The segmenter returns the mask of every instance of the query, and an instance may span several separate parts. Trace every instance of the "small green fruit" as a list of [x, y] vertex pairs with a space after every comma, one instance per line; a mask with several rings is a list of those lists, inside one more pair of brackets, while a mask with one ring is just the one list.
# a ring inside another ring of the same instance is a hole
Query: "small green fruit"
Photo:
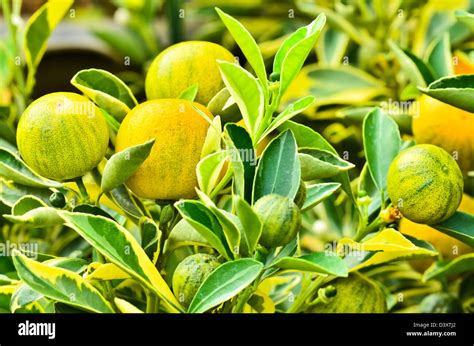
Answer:
[[290, 198], [274, 194], [270, 194], [261, 198], [255, 203], [254, 208], [262, 223], [263, 227], [259, 243], [265, 247], [271, 248], [285, 245], [295, 238], [299, 230], [301, 223], [301, 214], [297, 205]]

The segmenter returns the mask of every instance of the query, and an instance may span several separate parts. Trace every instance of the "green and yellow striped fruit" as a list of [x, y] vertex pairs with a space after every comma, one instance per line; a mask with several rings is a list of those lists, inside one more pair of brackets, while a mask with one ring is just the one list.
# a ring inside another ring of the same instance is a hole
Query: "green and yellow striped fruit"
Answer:
[[443, 221], [452, 216], [460, 204], [463, 193], [463, 178], [459, 167], [454, 159], [444, 150], [434, 145], [428, 144], [424, 144], [411, 147], [402, 151], [393, 161], [390, 166], [387, 179], [387, 191], [393, 205], [397, 207], [406, 218], [413, 222], [425, 224], [435, 224]]
[[217, 258], [211, 255], [198, 253], [187, 257], [178, 264], [173, 275], [172, 284], [173, 291], [178, 300], [183, 306], [188, 307], [203, 282], [211, 272], [215, 270], [221, 263], [217, 259]]
[[202, 104], [207, 104], [224, 86], [218, 65], [216, 61], [221, 60], [230, 62], [234, 62], [235, 58], [228, 50], [221, 46], [214, 43], [202, 41], [186, 41], [170, 46], [159, 54], [152, 63], [147, 73], [145, 85], [146, 94], [148, 100], [165, 98], [177, 98], [185, 90], [194, 84], [198, 84], [198, 92], [196, 97], [196, 101]]
[[258, 200], [253, 207], [262, 223], [262, 232], [259, 243], [267, 248], [271, 248], [285, 245], [295, 238], [299, 230], [301, 223], [301, 214], [297, 205], [289, 198], [275, 194], [271, 194], [263, 197]]
[[387, 310], [385, 295], [377, 284], [373, 281], [362, 275], [357, 273], [353, 273], [347, 278], [340, 278], [329, 283], [336, 288], [337, 293], [335, 297], [330, 300], [327, 304], [320, 302], [308, 309], [308, 312], [317, 313], [385, 313]]
[[170, 99], [148, 101], [137, 106], [129, 112], [122, 122], [117, 135], [116, 146], [116, 151], [119, 152], [129, 147], [141, 144], [155, 137], [155, 142], [150, 154], [137, 171], [127, 180], [126, 185], [137, 195], [144, 198], [167, 200], [178, 200], [182, 198], [193, 198], [196, 194], [195, 189], [197, 185], [196, 166], [199, 162], [202, 148], [206, 137], [209, 123], [192, 107], [196, 107], [212, 118], [212, 114], [202, 105], [186, 100]]
[[31, 168], [44, 177], [59, 181], [67, 180], [81, 176], [96, 166], [104, 156], [108, 145], [109, 137], [108, 125], [100, 110], [89, 100], [83, 96], [73, 93], [59, 92], [46, 95], [36, 100], [24, 111], [18, 125], [17, 134], [18, 149], [22, 157]]

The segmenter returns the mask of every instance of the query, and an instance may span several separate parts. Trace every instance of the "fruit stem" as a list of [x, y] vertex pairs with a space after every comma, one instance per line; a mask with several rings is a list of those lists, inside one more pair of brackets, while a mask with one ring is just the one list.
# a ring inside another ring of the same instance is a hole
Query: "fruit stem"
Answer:
[[146, 294], [147, 305], [146, 306], [146, 313], [157, 313], [158, 311], [159, 304], [159, 300], [156, 295], [152, 292], [148, 290]]
[[254, 281], [254, 282], [251, 286], [247, 287], [237, 299], [237, 303], [233, 310], [234, 313], [242, 313], [244, 309], [245, 306], [250, 298], [255, 292], [256, 291], [259, 284], [260, 284], [263, 273], [263, 270], [257, 277]]
[[80, 195], [83, 202], [88, 203], [89, 203], [90, 200], [88, 195], [87, 190], [84, 184], [82, 177], [80, 177], [76, 179], [75, 182], [79, 190]]
[[304, 291], [301, 291], [292, 305], [287, 311], [289, 313], [297, 313], [301, 311], [313, 294], [315, 290], [316, 290], [326, 281], [332, 280], [334, 277], [330, 276], [326, 277], [321, 275], [314, 280], [310, 283]]
[[361, 241], [364, 237], [379, 227], [384, 223], [380, 216], [380, 215], [368, 225], [358, 230], [353, 240], [357, 242]]

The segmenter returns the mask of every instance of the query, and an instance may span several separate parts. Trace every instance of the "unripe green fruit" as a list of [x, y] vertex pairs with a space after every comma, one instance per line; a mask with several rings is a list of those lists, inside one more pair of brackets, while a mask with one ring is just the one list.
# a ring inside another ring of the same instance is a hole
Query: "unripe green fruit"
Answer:
[[188, 307], [193, 299], [199, 288], [209, 274], [221, 264], [214, 256], [206, 254], [195, 254], [185, 258], [183, 261], [178, 264], [173, 275], [172, 284], [173, 291], [178, 300], [183, 306]]
[[259, 243], [267, 248], [271, 248], [285, 245], [295, 238], [299, 230], [301, 223], [301, 214], [297, 205], [290, 198], [274, 194], [270, 194], [261, 198], [255, 203], [254, 208], [262, 223], [262, 232]]
[[53, 192], [55, 193], [51, 194], [49, 198], [51, 205], [57, 208], [64, 208], [66, 204], [66, 200], [64, 194], [63, 194], [60, 192]]

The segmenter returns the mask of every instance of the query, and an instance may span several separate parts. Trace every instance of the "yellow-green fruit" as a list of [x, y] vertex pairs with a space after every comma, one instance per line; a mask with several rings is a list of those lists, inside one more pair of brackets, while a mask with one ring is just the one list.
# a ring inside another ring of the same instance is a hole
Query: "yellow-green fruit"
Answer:
[[301, 223], [301, 214], [299, 209], [295, 203], [289, 198], [275, 194], [271, 194], [263, 197], [258, 200], [253, 207], [262, 223], [262, 232], [259, 243], [267, 248], [271, 248], [285, 245], [297, 236]]
[[443, 221], [453, 215], [461, 202], [463, 191], [463, 181], [462, 174], [456, 162], [445, 150], [433, 145], [424, 144], [414, 146], [404, 150], [394, 159], [390, 166], [387, 179], [387, 190], [393, 205], [397, 207], [406, 218], [414, 222], [425, 224], [435, 224]]
[[83, 96], [73, 93], [58, 92], [46, 95], [33, 102], [24, 112], [19, 122], [17, 132], [17, 140], [19, 152], [27, 164], [42, 176], [59, 181], [67, 180], [81, 176], [96, 166], [103, 158], [107, 148], [109, 139], [109, 132], [107, 123], [101, 112], [93, 103]]
[[178, 200], [182, 198], [195, 198], [195, 186], [197, 186], [196, 166], [200, 159], [201, 152], [206, 136], [209, 124], [192, 106], [196, 107], [212, 118], [212, 114], [202, 105], [187, 100], [171, 99], [162, 99], [145, 102], [139, 105], [130, 111], [124, 119], [118, 131], [116, 143], [116, 151], [119, 152], [129, 147], [141, 144], [155, 137], [155, 142], [150, 154], [137, 171], [127, 180], [126, 185], [137, 195], [145, 198], [165, 200]]
[[178, 264], [173, 275], [172, 284], [173, 292], [181, 304], [188, 307], [199, 288], [203, 282], [211, 272], [217, 268], [220, 264], [216, 257], [206, 254], [195, 254], [185, 258], [183, 261]]
[[473, 114], [437, 100], [426, 95], [422, 95], [418, 100], [419, 109], [413, 115], [412, 128], [415, 139], [420, 144], [424, 143], [436, 145], [444, 149], [454, 157], [463, 171], [474, 170], [474, 116]]
[[324, 302], [320, 302], [308, 309], [308, 312], [317, 313], [383, 313], [387, 311], [387, 307], [384, 294], [378, 285], [370, 279], [358, 273], [353, 273], [347, 278], [340, 278], [330, 283], [330, 285], [334, 286], [337, 292], [334, 298], [325, 304]]
[[228, 50], [221, 46], [214, 43], [202, 41], [188, 41], [172, 45], [159, 54], [151, 64], [147, 74], [145, 87], [148, 100], [166, 98], [177, 98], [185, 90], [194, 84], [198, 84], [198, 92], [196, 97], [196, 101], [202, 104], [207, 104], [212, 98], [216, 94], [224, 87], [219, 68], [216, 60], [222, 60], [230, 62], [234, 62], [235, 58]]

